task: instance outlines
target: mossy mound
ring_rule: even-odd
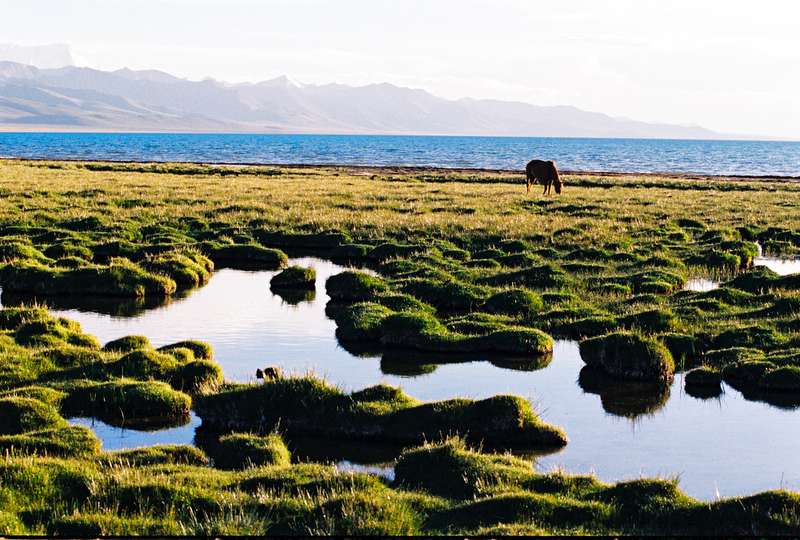
[[[17,435],[27,432],[51,429],[64,426],[65,422],[55,407],[36,399],[19,397],[0,398],[0,435]]]
[[[419,520],[410,502],[397,494],[391,492],[381,493],[369,493],[343,494],[335,496],[314,507],[309,518],[310,524],[297,530],[289,529],[295,534],[300,534],[309,529],[328,536],[346,536],[350,535],[368,537],[373,536],[384,537],[410,536],[419,534]]]
[[[180,535],[181,529],[174,521],[164,517],[160,518],[135,516],[120,516],[113,513],[97,514],[88,512],[75,515],[66,515],[54,518],[49,524],[47,530],[48,535],[59,537],[117,537],[138,535],[163,537]]]
[[[195,359],[209,360],[213,359],[213,350],[211,345],[206,342],[195,340],[186,340],[161,347],[157,349],[159,352],[170,353],[170,351],[177,349],[188,349],[192,351]]]
[[[147,272],[137,265],[125,259],[114,259],[108,267],[95,265],[72,269],[64,268],[51,268],[35,263],[12,263],[0,268],[0,280],[5,291],[20,293],[28,293],[45,296],[68,295],[89,295],[122,297],[169,296],[177,290],[176,282],[169,278]]]
[[[503,287],[504,286],[521,286],[534,289],[552,289],[562,288],[568,285],[570,281],[570,277],[562,269],[549,264],[539,266],[511,272],[502,273],[491,276],[484,277],[479,279],[477,283],[493,286]]]
[[[449,438],[442,442],[427,443],[421,447],[405,450],[396,461],[394,484],[405,489],[421,489],[431,494],[452,499],[469,499],[490,493],[500,487],[532,480],[536,475],[530,461],[525,460],[502,454],[483,454],[470,450],[461,438]]]
[[[653,522],[659,523],[671,520],[695,502],[680,491],[677,480],[641,478],[617,483],[611,486],[604,486],[588,495],[589,499],[603,502],[613,506],[616,514],[615,522],[634,527],[644,519]]]
[[[491,332],[487,335],[471,339],[472,349],[478,351],[483,350],[503,353],[525,355],[544,355],[553,351],[553,340],[549,335],[537,329],[518,327],[509,327],[504,329]]]
[[[0,263],[6,263],[18,260],[27,260],[45,262],[49,259],[47,256],[31,245],[20,242],[2,242],[0,245]]]
[[[31,385],[29,386],[19,387],[0,392],[0,398],[30,398],[58,408],[61,402],[66,395],[65,392],[46,386]]]
[[[465,268],[493,269],[497,269],[501,268],[501,264],[497,261],[493,259],[472,259],[464,263]]]
[[[612,296],[628,296],[632,293],[632,289],[628,286],[620,283],[602,283],[593,288],[594,290],[601,294]]]
[[[217,363],[206,360],[196,360],[187,362],[176,369],[170,376],[168,382],[175,389],[192,394],[197,393],[203,393],[215,390],[223,382],[224,376],[221,368]]]
[[[667,294],[679,290],[685,286],[686,278],[681,274],[669,270],[653,269],[637,273],[627,277],[632,286],[633,291],[637,294]]]
[[[713,349],[725,349],[739,347],[749,347],[763,349],[770,349],[779,346],[787,340],[773,328],[758,325],[731,329],[723,332],[714,338],[711,345]]]
[[[676,328],[678,322],[676,317],[671,311],[663,309],[655,309],[629,315],[618,319],[621,326],[626,328],[655,333],[660,332],[668,332]]]
[[[63,257],[65,258],[60,258],[55,261],[54,266],[62,268],[75,269],[87,267],[91,265],[90,261],[76,257]]]
[[[415,297],[426,303],[444,311],[469,311],[482,304],[486,298],[486,294],[483,289],[474,285],[454,279],[411,278],[401,282],[399,287],[402,291]]]
[[[256,268],[268,270],[273,269],[278,269],[284,267],[288,264],[288,256],[283,252],[277,249],[267,248],[257,244],[233,244],[213,247],[209,252],[209,256],[214,263],[229,267]]]
[[[206,466],[210,463],[208,457],[199,449],[193,446],[185,445],[157,445],[144,448],[139,448],[105,453],[98,456],[97,460],[101,463],[108,465],[150,466],[155,465],[187,465]]]
[[[781,366],[765,373],[759,382],[759,386],[762,390],[772,392],[800,392],[800,366],[795,366]]]
[[[332,249],[330,255],[332,260],[337,261],[362,261],[368,257],[368,253],[372,250],[373,246],[368,244],[342,244]]]
[[[271,465],[282,466],[288,466],[290,462],[290,452],[280,435],[273,433],[266,435],[259,435],[247,433],[234,433],[220,437],[217,450],[213,453],[215,467],[226,469],[239,469]]]
[[[41,350],[38,355],[51,361],[56,367],[63,368],[89,368],[98,365],[106,360],[108,355],[101,351],[94,348],[85,346],[63,345]]]
[[[429,313],[411,312],[389,314],[384,317],[380,326],[381,341],[384,345],[428,351],[456,353],[461,352],[499,352],[526,355],[539,355],[551,352],[553,345],[552,338],[539,330],[530,328],[503,326],[496,323],[484,324],[477,329],[472,326],[480,335],[468,336],[452,332],[435,317]]]
[[[149,340],[146,336],[136,335],[130,335],[110,341],[103,346],[103,350],[111,352],[123,352],[125,353],[140,349],[150,349],[151,345]]]
[[[724,284],[724,286],[733,288],[752,293],[762,294],[770,290],[777,287],[780,277],[778,274],[764,266],[756,266],[753,270],[738,275],[732,280]]]
[[[534,523],[541,524],[548,528],[565,528],[569,530],[586,523],[605,524],[610,523],[612,512],[611,506],[600,502],[561,497],[555,495],[534,493],[525,491],[511,491],[463,503],[433,516],[429,522],[430,526],[442,531],[461,530],[473,530],[483,527],[512,523]]]
[[[661,340],[667,348],[678,366],[683,366],[695,364],[702,352],[703,346],[700,339],[691,335],[672,332],[659,336]]]
[[[722,376],[719,370],[706,366],[702,366],[689,371],[685,374],[685,382],[686,386],[718,388],[722,381]]]
[[[335,319],[337,324],[336,334],[338,339],[345,342],[378,341],[382,338],[382,324],[385,318],[394,313],[391,309],[379,304],[368,302],[362,302],[350,306],[338,313]]]
[[[500,258],[507,256],[507,252],[494,247],[488,247],[490,248],[481,249],[473,252],[472,257],[474,259],[493,259],[497,260]]]
[[[458,342],[458,337],[450,335],[445,326],[433,315],[423,312],[405,312],[403,313],[393,313],[384,318],[381,325],[381,342],[386,345],[410,348],[417,348],[423,350],[435,350],[446,347],[448,343]]]
[[[700,293],[699,297],[706,299],[710,299],[717,300],[725,304],[735,306],[747,306],[757,302],[757,295],[726,286],[722,286],[711,291]]]
[[[395,258],[400,258],[409,257],[424,252],[427,248],[423,246],[410,244],[384,243],[376,246],[366,255],[371,259],[378,261],[383,261]]]
[[[52,318],[46,308],[38,307],[5,307],[0,312],[0,329],[5,330],[15,330],[25,323],[36,321],[45,321]]]
[[[326,282],[326,292],[333,300],[347,302],[370,301],[376,295],[387,292],[389,288],[387,283],[383,279],[363,272],[351,271],[346,271],[330,277]]]
[[[88,247],[83,245],[79,245],[67,242],[62,242],[47,247],[43,252],[48,258],[55,259],[76,258],[85,261],[91,261],[93,257],[93,251]]]
[[[221,367],[211,360],[196,359],[193,348],[187,347],[178,347],[172,345],[160,352],[150,349],[140,349],[132,351],[124,355],[116,361],[98,367],[98,372],[94,374],[118,377],[134,377],[140,379],[148,379],[167,382],[175,388],[192,393],[211,390],[220,384],[223,378]],[[208,354],[203,343],[197,343],[195,348],[203,355]],[[192,345],[191,341],[183,344]]]
[[[607,315],[597,315],[573,320],[569,320],[554,326],[554,330],[561,334],[579,339],[607,334],[619,327],[619,321],[614,317]]]
[[[280,429],[288,434],[322,436],[340,439],[380,440],[388,442],[413,443],[459,431],[471,439],[482,441],[489,445],[511,446],[558,447],[566,444],[566,436],[557,428],[541,422],[524,399],[511,396],[499,396],[478,401],[459,399],[420,404],[398,392],[388,393],[383,389],[366,399],[357,395],[349,396],[317,379],[305,377],[276,379],[257,386],[241,386],[203,397],[195,403],[197,412],[210,427],[224,431],[243,431],[268,432],[280,425]]]
[[[459,334],[472,335],[487,335],[493,332],[507,328],[512,321],[510,317],[501,315],[493,315],[485,313],[474,312],[469,314],[452,318],[446,322],[446,326],[449,331]]]
[[[743,347],[735,347],[726,349],[716,349],[708,351],[703,358],[704,363],[713,367],[722,368],[728,365],[744,361],[761,360],[765,360],[765,353],[759,349]]]
[[[435,308],[410,295],[402,293],[396,294],[383,294],[375,298],[373,301],[394,311],[417,311],[435,313]]]
[[[62,407],[66,413],[75,416],[85,415],[96,416],[115,425],[149,426],[183,424],[188,418],[192,399],[187,395],[173,389],[165,383],[153,381],[143,382],[124,379],[105,383],[83,382],[72,388]]]
[[[147,258],[141,263],[142,267],[153,273],[166,275],[175,281],[179,289],[186,289],[200,286],[208,282],[214,269],[214,265],[212,261],[197,251],[192,251],[167,252]]]
[[[285,248],[330,250],[347,243],[351,242],[350,237],[345,233],[333,231],[321,231],[308,233],[283,231],[269,231],[259,230],[254,233],[260,242],[266,245]]]
[[[515,316],[529,316],[542,310],[544,306],[541,296],[525,289],[516,288],[498,292],[489,297],[484,304],[484,308],[491,313],[512,315]]]
[[[270,287],[274,289],[314,289],[316,278],[316,272],[313,268],[309,268],[298,266],[290,266],[274,276],[270,281]]]
[[[611,376],[625,380],[656,381],[667,382],[671,380],[675,369],[672,356],[665,346],[656,340],[633,333],[618,332],[585,340],[580,343],[580,353],[582,358],[587,365],[599,368]]]
[[[139,379],[147,379],[166,380],[179,367],[179,362],[174,356],[156,351],[151,349],[137,349],[123,355],[115,362],[109,364],[106,368],[113,376],[120,377],[133,377]]]
[[[35,320],[23,323],[17,327],[14,333],[14,339],[21,345],[29,347],[60,347],[66,344],[95,349],[100,348],[97,340],[92,336],[83,333],[79,323],[62,318],[57,319],[50,318],[43,320]]]
[[[508,253],[519,253],[529,251],[532,247],[530,243],[524,240],[516,239],[506,239],[499,242],[498,247],[504,251]]]
[[[493,258],[491,257],[483,260],[493,259],[498,261],[503,266],[511,268],[518,268],[534,266],[543,262],[540,258],[528,253],[516,253],[508,255]]]
[[[766,374],[778,367],[773,363],[761,360],[746,360],[727,365],[722,370],[724,381],[736,388],[755,388]]]
[[[786,491],[769,491],[746,497],[736,497],[715,501],[709,504],[694,504],[685,511],[678,514],[682,516],[682,525],[679,529],[696,533],[702,530],[704,534],[718,535],[747,536],[761,535],[768,536],[786,536],[796,535],[798,528],[796,516],[800,514],[800,495]]]
[[[690,265],[701,266],[711,269],[732,271],[748,265],[749,261],[747,258],[743,259],[739,255],[725,251],[715,249],[711,249],[703,253],[689,257],[687,261]]]
[[[67,457],[86,457],[96,454],[100,451],[101,443],[92,430],[82,426],[71,426],[64,425],[54,428],[30,431],[21,434],[0,436],[0,452],[12,452],[16,454]],[[65,424],[62,418],[60,424]]]

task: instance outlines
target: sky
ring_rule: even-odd
[[[157,69],[192,79],[212,78],[232,82],[258,81],[285,75],[303,83],[342,83],[356,85],[383,82],[423,89],[446,98],[476,97],[520,101],[541,105],[566,105],[644,121],[699,125],[724,133],[800,139],[800,2],[793,0],[564,0],[541,2],[531,0],[75,0],[0,0],[0,41],[30,45],[69,43],[78,64],[101,69]]]

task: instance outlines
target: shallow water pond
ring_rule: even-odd
[[[111,425],[97,419],[82,417],[68,419],[71,424],[91,428],[102,442],[103,449],[107,451],[123,450],[158,445],[194,445],[195,431],[203,421],[192,412],[188,423],[182,426],[156,430],[149,430],[133,429]]]
[[[698,292],[705,292],[713,290],[719,288],[720,282],[716,280],[709,278],[690,278],[686,283],[684,289],[686,290]]]
[[[791,274],[800,273],[800,259],[796,258],[782,258],[771,256],[763,256],[759,245],[759,255],[753,259],[753,266],[764,266],[782,276]],[[713,278],[700,277],[687,280],[684,290],[700,292],[705,292],[716,289],[720,287],[720,281]]]
[[[703,499],[756,492],[781,487],[800,490],[800,437],[795,436],[800,426],[800,412],[745,399],[739,392],[727,387],[719,398],[704,400],[686,395],[679,375],[668,393],[656,395],[619,383],[604,386],[586,377],[576,341],[557,341],[552,360],[545,366],[510,364],[504,358],[448,358],[456,362],[441,364],[442,357],[415,358],[415,369],[408,369],[408,361],[415,353],[355,356],[341,347],[334,336],[335,324],[325,316],[324,280],[345,268],[326,261],[311,258],[293,260],[292,264],[311,265],[317,269],[317,290],[313,298],[285,300],[269,291],[269,280],[275,272],[218,271],[206,286],[168,304],[128,317],[71,309],[56,313],[76,320],[103,342],[128,334],[144,334],[157,346],[191,338],[209,340],[228,380],[253,381],[255,369],[276,364],[289,373],[313,372],[350,391],[381,382],[400,386],[412,396],[427,401],[459,396],[481,398],[508,392],[528,397],[545,420],[565,428],[571,442],[560,452],[535,458],[540,471],[560,467],[575,473],[595,472],[601,479],[613,481],[646,475],[679,476],[682,488],[689,494]],[[330,448],[330,441],[289,442],[296,454],[312,459],[329,459],[344,467],[391,475],[391,450],[368,453]],[[196,417],[188,425],[158,432],[143,432],[113,428],[95,420],[79,420],[95,428],[106,449],[129,448],[160,443],[191,443]]]
[[[791,274],[800,273],[800,259],[796,258],[782,258],[771,256],[766,256],[760,255],[754,259],[754,265],[766,266],[773,271],[782,276]]]

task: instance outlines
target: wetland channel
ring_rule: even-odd
[[[707,500],[779,488],[800,490],[800,440],[793,436],[800,427],[800,411],[745,399],[738,391],[724,384],[721,396],[705,399],[690,396],[684,389],[682,374],[678,374],[668,391],[656,396],[636,391],[622,383],[606,389],[582,383],[580,375],[583,366],[576,341],[556,340],[551,362],[527,367],[511,364],[489,355],[466,359],[442,358],[408,359],[416,353],[350,353],[335,338],[335,323],[325,315],[325,279],[346,269],[323,259],[297,258],[289,263],[314,267],[317,273],[316,292],[301,298],[287,299],[270,292],[269,282],[275,271],[217,270],[208,284],[162,306],[139,309],[115,309],[111,306],[51,305],[54,314],[79,321],[84,329],[104,343],[121,336],[139,334],[147,336],[155,347],[185,339],[200,339],[210,343],[228,381],[255,382],[255,369],[278,365],[286,374],[314,373],[349,391],[380,383],[399,386],[410,395],[424,401],[458,397],[481,398],[508,393],[527,397],[544,420],[564,428],[571,440],[564,449],[548,455],[530,456],[540,472],[560,468],[573,473],[594,473],[605,482],[645,476],[680,477],[680,485],[689,495]],[[336,462],[341,467],[392,476],[392,449],[351,448],[328,441],[288,441],[297,458]],[[201,420],[193,414],[187,425],[154,431],[142,431],[110,426],[96,419],[84,418],[70,420],[93,428],[107,451],[160,444],[193,444]],[[800,272],[800,262],[760,257],[755,264],[765,264],[780,273]],[[711,288],[713,281],[696,285]]]

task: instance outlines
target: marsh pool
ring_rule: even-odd
[[[551,362],[544,366],[511,364],[489,356],[466,358],[415,358],[411,370],[405,353],[387,355],[366,352],[350,353],[335,338],[335,323],[325,315],[325,280],[346,268],[318,258],[297,258],[290,263],[314,267],[317,272],[316,293],[299,298],[283,298],[271,292],[268,283],[275,272],[220,269],[205,286],[164,305],[130,310],[115,310],[54,306],[54,313],[79,321],[86,332],[96,335],[102,343],[129,334],[145,334],[155,346],[192,338],[210,342],[228,380],[255,381],[255,369],[275,365],[292,374],[314,373],[348,391],[383,382],[399,386],[421,401],[462,397],[482,398],[506,392],[527,397],[543,419],[564,428],[571,441],[561,452],[531,457],[541,472],[559,468],[576,473],[594,473],[603,480],[615,481],[643,476],[679,477],[681,486],[689,495],[708,500],[721,496],[744,495],[775,488],[800,489],[800,410],[745,399],[739,392],[725,385],[722,395],[708,400],[687,395],[679,374],[668,391],[658,395],[638,392],[620,383],[608,388],[585,382],[577,342],[557,340]],[[89,418],[71,420],[93,428],[108,450],[163,444],[192,443],[201,421],[193,415],[186,426],[149,432],[117,428]],[[391,476],[392,450],[342,452],[328,441],[289,441],[295,451],[311,459],[330,460],[344,467]]]

